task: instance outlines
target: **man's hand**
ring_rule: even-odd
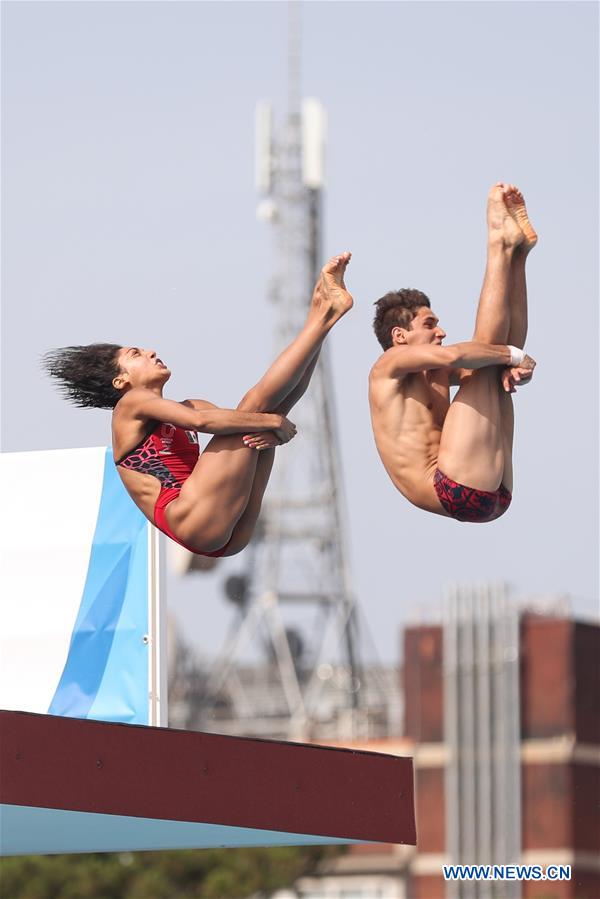
[[[504,390],[510,393],[515,393],[517,387],[527,384],[531,381],[536,364],[532,357],[526,355],[520,365],[503,369],[501,377]]]

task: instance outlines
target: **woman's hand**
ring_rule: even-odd
[[[281,423],[278,427],[270,431],[261,432],[244,435],[243,440],[244,444],[252,449],[262,450],[275,447],[288,442],[296,435],[297,431],[296,426],[284,416],[280,416]]]
[[[277,427],[274,430],[275,435],[280,439],[281,443],[287,443],[296,435],[297,431],[296,426],[288,419],[285,416],[281,416],[281,424]]]

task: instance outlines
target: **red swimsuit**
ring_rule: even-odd
[[[452,480],[438,468],[434,476],[434,488],[442,505],[452,518],[465,522],[490,522],[504,514],[510,504],[512,496],[509,490],[502,485],[495,491],[491,492],[468,487]]]
[[[150,474],[160,481],[161,489],[154,508],[154,525],[176,542],[195,554],[215,557],[222,556],[228,544],[217,551],[199,553],[185,544],[173,534],[168,524],[165,511],[170,502],[177,498],[183,485],[191,473],[199,457],[199,446],[196,432],[185,430],[168,423],[159,422],[147,436],[133,449],[115,463],[127,469]]]

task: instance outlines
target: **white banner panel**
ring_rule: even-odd
[[[102,448],[0,454],[0,471],[4,488],[4,513],[0,527],[0,708],[138,723],[158,723],[156,709],[158,685],[162,680],[154,662],[161,649],[151,630],[158,621],[158,569],[154,530],[131,501],[118,477],[110,452]],[[162,696],[162,723],[166,718],[166,696]],[[156,684],[155,695],[149,697],[149,685]]]

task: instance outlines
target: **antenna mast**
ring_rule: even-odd
[[[239,611],[205,690],[211,720],[202,720],[202,728],[218,726],[224,703],[228,709],[228,726],[241,732],[297,739],[367,737],[370,731],[362,672],[358,656],[359,634],[347,554],[346,515],[336,429],[333,387],[327,342],[323,348],[308,391],[291,415],[298,426],[298,437],[279,452],[254,539],[244,554],[245,573],[228,579],[226,591]],[[256,187],[263,196],[257,214],[272,225],[275,236],[275,267],[268,294],[275,307],[277,350],[290,341],[303,325],[322,260],[322,191],[324,179],[325,111],[316,99],[300,101],[300,36],[298,3],[289,3],[288,108],[285,124],[275,135],[270,103],[259,102],[256,112]],[[263,669],[240,668],[242,654],[262,649]],[[373,712],[385,702],[374,703],[368,702]]]

